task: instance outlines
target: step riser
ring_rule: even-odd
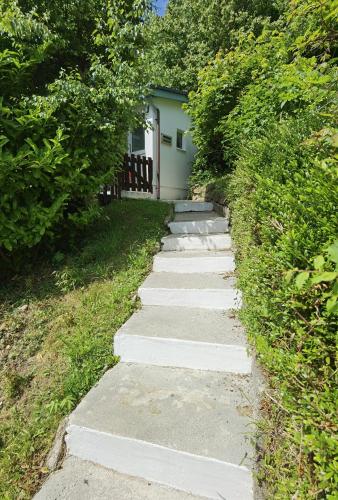
[[[210,309],[220,309],[222,310],[237,309],[241,308],[240,292],[236,291],[233,289],[224,290],[218,289],[178,289],[156,288],[139,288],[139,296],[143,305],[173,306],[184,307],[198,307]]]
[[[68,450],[71,455],[87,460],[128,475],[139,477],[211,499],[225,498],[229,500],[253,500],[253,483],[250,471],[246,467],[234,465],[214,459],[191,454],[156,445],[143,441],[117,436],[74,425],[67,428],[68,433],[66,440]]]
[[[234,257],[213,257],[179,258],[181,257],[173,258],[163,258],[158,255],[154,257],[153,271],[156,272],[189,273],[224,273],[233,272],[235,269]]]
[[[250,374],[252,361],[244,347],[230,345],[212,344],[205,342],[184,341],[176,339],[157,338],[123,334],[116,334],[114,340],[114,354],[121,357],[121,361],[154,365],[159,366],[185,368],[231,373],[244,374]]]
[[[191,202],[187,201],[185,202],[177,202],[175,205],[175,211],[176,213],[189,212],[204,212],[213,211],[213,204],[209,202]]]
[[[204,221],[192,221],[170,222],[168,225],[170,230],[172,234],[212,234],[223,233],[228,232],[229,229],[227,220],[221,221],[206,220]]]
[[[231,249],[231,244],[232,244],[230,235],[211,235],[209,236],[195,236],[189,237],[163,238],[162,241],[163,246],[162,249],[164,251],[186,251],[195,250],[199,251],[208,250],[227,250]]]

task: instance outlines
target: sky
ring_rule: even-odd
[[[162,15],[164,14],[165,8],[168,2],[168,0],[156,0],[156,4],[157,8],[159,14]]]

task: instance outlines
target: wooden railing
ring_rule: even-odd
[[[144,192],[153,193],[153,162],[152,158],[138,155],[136,156],[132,154],[131,155],[125,154],[124,161],[121,170],[117,175],[117,179],[115,184],[102,186],[102,188],[99,194],[99,200],[102,205],[105,205],[109,203],[114,199],[121,199],[121,191]]]

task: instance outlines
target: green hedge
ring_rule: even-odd
[[[297,492],[299,498],[334,498],[337,444],[335,436],[336,424],[336,355],[338,276],[338,242],[333,243],[337,232],[337,219],[338,181],[337,168],[330,157],[319,159],[316,155],[316,146],[305,146],[302,128],[297,120],[291,120],[271,129],[269,135],[249,143],[238,161],[228,189],[233,221],[233,236],[237,249],[237,262],[240,287],[243,291],[245,302],[242,318],[261,358],[271,377],[271,385],[277,392],[276,396],[283,410],[276,415],[275,427],[265,434],[265,456],[261,474],[266,478],[275,498],[286,498]]]
[[[198,91],[191,94],[189,108],[194,121],[194,133],[199,151],[192,182],[211,176],[226,175],[222,180],[231,209],[239,284],[244,296],[243,321],[263,365],[269,374],[270,388],[261,425],[263,447],[260,474],[269,498],[336,498],[337,484],[336,349],[338,305],[338,177],[337,154],[338,138],[335,119],[337,108],[337,75],[335,56],[334,3],[300,0],[291,2],[285,17],[274,23],[267,23],[261,37],[245,37],[233,51],[218,56],[200,75]]]
[[[12,2],[3,1],[0,5],[0,244],[0,256],[35,246],[45,235],[52,239],[64,224],[83,224],[91,220],[95,210],[92,201],[101,184],[113,180],[126,148],[128,130],[135,122],[136,110],[142,105],[145,83],[142,69],[143,21],[150,4],[149,0],[122,0],[118,2],[103,0],[82,0],[51,2],[44,0],[16,0]]]

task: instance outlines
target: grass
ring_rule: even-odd
[[[169,211],[169,205],[150,201],[129,200],[115,203],[104,209],[101,218],[83,234],[77,248],[66,254],[58,252],[54,255],[54,265],[47,262],[42,262],[2,283],[0,290],[0,401],[0,499],[30,499],[48,472],[45,466],[45,459],[60,421],[68,414],[108,368],[116,364],[117,360],[112,354],[112,339],[115,332],[126,320],[137,306],[134,293],[150,269],[153,255],[158,248],[159,239],[165,233],[164,220]]]

